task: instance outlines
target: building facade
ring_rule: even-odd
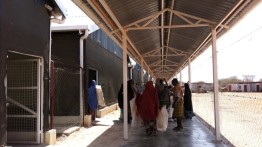
[[[227,91],[230,92],[262,92],[262,82],[239,82],[237,83],[233,83],[227,84]]]
[[[50,22],[51,10],[46,7],[59,10],[58,5],[52,0],[35,0],[19,1],[1,0],[0,3],[0,71],[0,146],[5,145],[8,143],[18,143],[22,142],[33,143],[39,143],[43,142],[43,133],[49,129],[49,60],[50,38]]]

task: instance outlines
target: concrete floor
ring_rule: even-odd
[[[168,127],[166,132],[157,132],[156,136],[147,136],[145,132],[145,128],[133,128],[129,127],[128,136],[129,137],[126,142],[123,138],[123,123],[118,120],[118,111],[117,113],[106,117],[101,119],[97,119],[93,126],[88,128],[83,127],[78,131],[72,134],[65,138],[64,137],[62,141],[58,141],[56,145],[49,145],[49,147],[57,147],[55,146],[64,147],[68,147],[72,146],[79,147],[133,147],[227,147],[222,143],[214,143],[215,138],[211,133],[204,125],[200,123],[198,119],[194,116],[192,120],[183,120],[183,125],[184,129],[180,132],[175,131],[171,130],[176,126],[174,122],[169,122]],[[42,147],[47,145],[23,145],[13,144],[9,146],[18,147]]]
[[[176,126],[174,122],[169,122],[169,124],[168,128],[166,132],[157,132],[157,136],[146,136],[144,129],[144,128],[134,134],[130,134],[130,139],[123,145],[120,146],[123,147],[225,147],[227,146],[221,143],[214,143],[215,138],[214,137],[208,129],[204,126],[195,118],[191,119],[193,120],[185,120],[183,121],[183,125],[184,129],[180,132],[171,130]]]

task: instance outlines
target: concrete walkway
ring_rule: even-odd
[[[129,137],[127,141],[124,141],[123,136],[123,123],[118,120],[119,115],[119,111],[114,111],[103,118],[97,119],[93,124],[93,126],[88,128],[82,127],[79,130],[68,136],[61,136],[57,138],[57,143],[54,145],[50,145],[47,147],[111,147],[225,147],[225,145],[221,143],[214,143],[214,137],[208,129],[204,126],[195,118],[191,120],[184,120],[183,123],[184,127],[183,131],[179,132],[171,130],[175,127],[175,122],[169,122],[168,128],[166,132],[157,132],[156,136],[147,136],[145,133],[145,128],[131,128],[129,125]],[[20,144],[19,147],[23,147]],[[45,146],[44,144],[40,146]]]

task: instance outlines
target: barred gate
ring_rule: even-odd
[[[53,95],[51,98],[51,105],[52,109],[51,116],[52,123],[54,123],[50,125],[57,129],[58,133],[59,133],[70,127],[74,125],[78,125],[80,122],[80,110],[79,89],[79,85],[80,77],[79,68],[59,67],[52,66],[51,73],[53,73],[52,77],[51,82],[54,85],[51,85],[51,91],[51,95]]]
[[[14,60],[8,61],[7,70],[7,96],[8,94],[7,100],[9,104],[7,108],[7,143],[35,143],[40,144],[41,124],[41,120],[40,115],[41,109],[40,105],[41,95],[41,80],[40,82],[42,76],[41,71],[42,66],[41,65],[40,59],[28,59],[24,60]]]

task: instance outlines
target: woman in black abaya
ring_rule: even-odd
[[[184,85],[185,90],[184,88],[184,117],[187,119],[192,119],[193,115],[194,117],[192,102],[191,89],[190,91],[189,85],[190,84],[186,83]]]

